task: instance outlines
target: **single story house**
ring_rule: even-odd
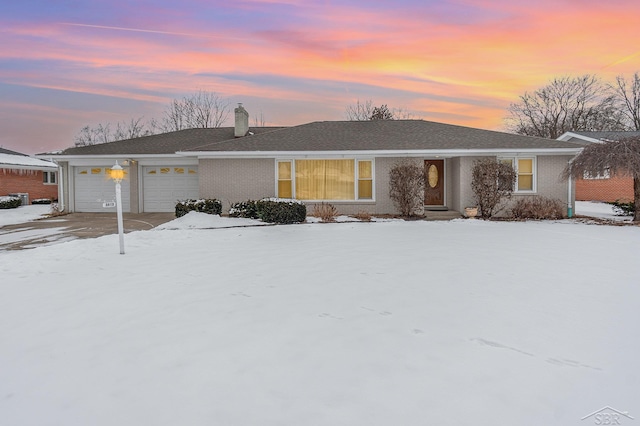
[[[630,202],[634,200],[633,178],[630,176],[614,176],[607,173],[603,175],[586,175],[581,179],[577,179],[575,185],[575,199],[581,201],[592,201],[613,202],[617,201],[626,202]],[[594,132],[573,131],[566,132],[558,138],[558,140],[576,143],[585,146],[592,143],[601,143],[605,141],[613,141],[631,137],[636,137],[640,136],[640,131],[614,131]]]
[[[21,197],[24,204],[29,204],[31,200],[40,199],[56,199],[58,195],[57,174],[58,168],[56,164],[51,162],[36,158],[17,152],[2,148],[0,148],[0,195],[17,195]]]
[[[561,180],[560,175],[567,162],[582,148],[574,143],[491,131],[420,120],[334,121],[315,122],[291,127],[271,127],[249,128],[247,111],[240,105],[235,111],[235,126],[227,128],[191,129],[90,146],[70,148],[52,156],[60,167],[60,204],[69,211],[103,212],[103,202],[114,200],[114,184],[108,180],[110,168],[118,161],[125,169],[126,177],[122,185],[123,209],[127,212],[173,212],[176,201],[191,198],[218,198],[226,210],[235,202],[268,197],[301,199],[311,207],[317,202],[331,202],[343,215],[367,211],[371,214],[392,214],[397,212],[389,196],[389,170],[399,160],[408,159],[425,168],[426,189],[423,197],[425,209],[463,211],[465,207],[475,205],[470,183],[473,161],[487,156],[510,162],[517,171],[516,197],[541,195],[561,200],[572,208],[571,184]]]

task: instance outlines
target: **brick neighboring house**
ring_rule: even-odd
[[[0,148],[0,195],[19,194],[29,194],[22,196],[23,200],[29,203],[33,200],[45,198],[50,199],[58,199],[57,169],[57,165],[51,162],[31,157],[30,156],[6,149]]]
[[[629,176],[611,176],[606,174],[603,176],[585,176],[584,179],[578,179],[575,183],[575,198],[577,201],[626,202],[634,202],[633,178]],[[558,140],[577,143],[585,146],[591,143],[601,143],[607,141],[613,141],[625,138],[640,136],[640,131],[626,131],[588,132],[576,131],[574,132],[567,132],[560,136]]]

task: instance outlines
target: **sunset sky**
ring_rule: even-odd
[[[556,76],[592,73],[607,81],[640,70],[640,3],[636,0],[556,0],[358,1],[255,0],[251,1],[159,0],[155,1],[105,0],[85,1],[27,0],[2,2],[0,6],[0,147],[30,154],[69,147],[81,127],[136,118],[159,118],[170,101],[201,89],[215,92],[234,103],[242,102],[252,116],[262,114],[267,125],[295,125],[312,121],[345,119],[345,107],[359,100],[405,108],[417,118],[502,131],[507,106],[526,91],[534,90]]]

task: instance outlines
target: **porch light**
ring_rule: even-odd
[[[124,170],[118,163],[116,159],[116,163],[111,169],[110,174],[110,178],[115,182],[116,200],[116,205],[117,217],[119,240],[120,254],[124,254],[124,245],[123,222],[122,205],[121,186],[121,182],[124,177]]]

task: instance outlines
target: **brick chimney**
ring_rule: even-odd
[[[234,109],[235,115],[235,131],[234,135],[237,139],[237,137],[242,137],[246,136],[249,130],[249,114],[243,107],[242,103],[239,103],[237,108]]]

